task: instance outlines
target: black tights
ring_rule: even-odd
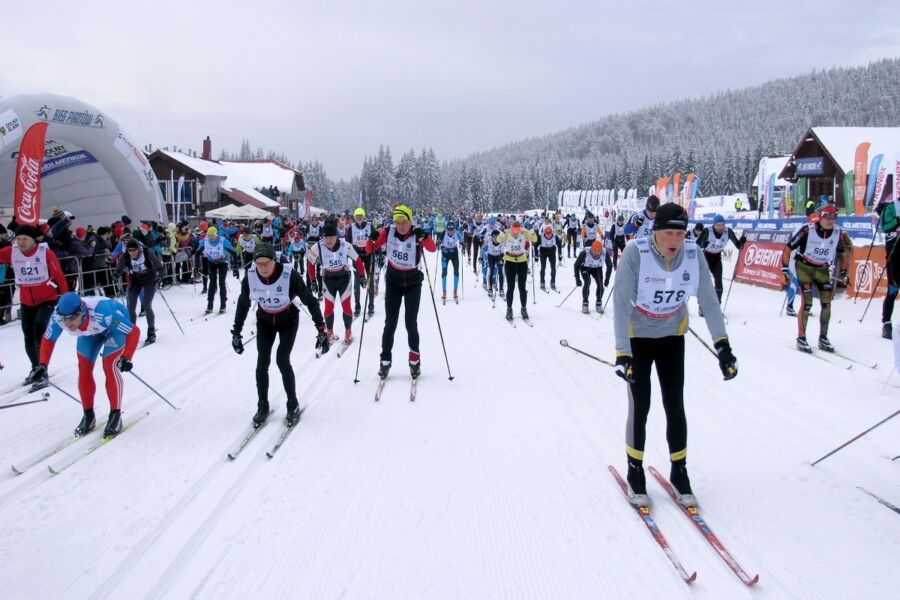
[[[381,361],[392,361],[392,349],[394,341],[394,335],[398,324],[401,302],[405,304],[405,324],[407,331],[409,350],[418,354],[419,350],[419,335],[417,325],[417,317],[419,309],[422,286],[421,282],[405,285],[397,283],[387,276],[386,281],[385,304],[385,324],[382,339],[382,346]]]
[[[259,405],[268,406],[269,368],[271,361],[271,353],[277,333],[279,339],[279,343],[276,353],[276,363],[281,373],[285,392],[289,403],[297,402],[295,375],[290,360],[290,356],[298,330],[299,319],[295,318],[280,325],[275,325],[263,319],[257,319],[257,347],[258,357],[256,371],[256,379]]]

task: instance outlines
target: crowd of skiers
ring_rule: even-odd
[[[48,385],[48,367],[55,342],[64,330],[78,336],[79,390],[85,415],[75,432],[82,436],[95,427],[93,364],[101,354],[111,410],[104,435],[115,435],[121,428],[122,372],[130,371],[140,336],[138,306],[147,319],[145,344],[156,342],[154,296],[173,283],[202,284],[206,314],[213,313],[217,293],[220,313],[227,312],[227,278],[229,273],[242,282],[231,332],[234,352],[244,352],[243,330],[254,302],[257,357],[256,375],[258,402],[254,423],[261,426],[270,414],[268,373],[277,337],[276,361],[287,397],[288,424],[296,423],[302,410],[290,358],[303,310],[308,313],[317,331],[314,350],[321,356],[340,340],[345,348],[354,341],[353,320],[364,313],[364,323],[375,315],[375,297],[383,294],[384,315],[378,376],[386,379],[393,364],[394,339],[403,307],[411,377],[422,373],[418,318],[423,285],[432,286],[424,252],[438,252],[441,300],[460,301],[461,279],[470,267],[490,299],[505,298],[507,321],[514,322],[513,302],[518,295],[520,316],[528,323],[528,276],[545,291],[558,291],[556,270],[571,258],[576,288],[581,288],[582,311],[589,314],[592,286],[595,312],[604,313],[604,295],[615,272],[613,300],[616,341],[615,373],[628,382],[627,478],[633,503],[647,502],[642,464],[652,367],[655,363],[667,417],[672,483],[685,505],[694,502],[686,469],[686,422],[683,403],[684,340],[688,319],[687,300],[695,295],[710,331],[723,376],[729,380],[737,374],[737,362],[731,350],[720,305],[723,293],[722,253],[730,243],[740,251],[745,242],[717,215],[709,228],[699,224],[690,230],[685,209],[650,196],[642,210],[630,215],[609,213],[602,224],[588,211],[582,220],[571,214],[515,215],[424,214],[401,204],[383,213],[368,215],[362,207],[340,215],[299,219],[272,217],[245,226],[230,222],[187,224],[134,223],[126,216],[107,226],[72,229],[76,216],[59,209],[40,227],[11,223],[0,256],[3,274],[18,287],[25,347],[32,368],[25,381],[36,389]],[[798,317],[797,347],[807,352],[806,329],[815,290],[821,302],[819,349],[834,351],[826,335],[835,280],[846,280],[849,241],[835,224],[836,208],[827,205],[794,234],[784,251],[785,285],[801,294]],[[888,325],[899,274],[891,238],[888,252],[890,293],[884,308]],[[77,256],[75,271],[65,268],[61,259]],[[335,334],[336,311],[341,313],[343,336]],[[830,270],[837,262],[837,278]]]

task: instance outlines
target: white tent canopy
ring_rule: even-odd
[[[273,217],[272,213],[249,205],[239,206],[229,204],[219,208],[208,211],[204,214],[208,218],[216,218],[236,220],[247,220],[262,219],[268,217]]]
[[[51,215],[53,205],[72,212],[80,225],[108,225],[126,214],[136,221],[145,219],[164,222],[165,216],[159,183],[142,151],[110,116],[85,103],[70,97],[42,93],[14,96],[0,100],[0,206],[13,206],[18,152],[26,131],[40,121],[48,124],[41,180],[41,217],[45,219]]]

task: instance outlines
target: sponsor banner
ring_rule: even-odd
[[[30,127],[24,136],[18,153],[14,194],[14,210],[16,221],[21,224],[36,225],[39,221],[41,206],[41,172],[44,159],[45,141],[48,123],[39,122]]]
[[[869,254],[869,247],[854,247],[850,264],[849,277],[850,281],[849,294],[855,297],[858,289],[860,298],[883,297],[887,294],[887,273],[884,273],[886,257],[885,248],[881,246],[874,246],[867,262],[866,258]]]
[[[14,110],[9,109],[0,114],[0,149],[22,137],[24,130],[20,120]]]
[[[52,175],[73,167],[98,162],[97,159],[86,150],[79,150],[48,159],[45,152],[45,160],[42,169],[42,177],[46,178]]]
[[[41,108],[34,113],[43,122],[83,127],[104,129],[104,115],[101,113],[93,113],[89,111],[71,110],[65,107],[52,107],[47,104],[43,104]]]
[[[854,167],[854,204],[856,216],[864,216],[864,207],[867,184],[868,152],[871,145],[868,141],[859,144],[855,152]]]
[[[778,290],[782,289],[782,255],[785,244],[790,234],[785,232],[762,231],[764,232],[749,232],[737,266],[736,280]],[[780,239],[784,237],[784,241],[775,241]]]
[[[806,216],[780,219],[726,219],[726,225],[734,230],[739,237],[744,230],[769,231],[783,231],[789,234],[808,222]],[[837,223],[851,238],[871,240],[875,225],[872,218],[868,217],[839,217]],[[695,221],[703,224],[708,227],[712,226],[712,219],[703,219]]]
[[[125,157],[134,170],[141,176],[144,186],[147,190],[151,190],[156,183],[155,177],[146,157],[140,149],[135,146],[123,131],[119,130],[116,139],[113,143],[114,147]]]
[[[809,158],[800,158],[796,160],[796,176],[801,177],[815,175],[820,175],[824,174],[824,157],[811,157]]]

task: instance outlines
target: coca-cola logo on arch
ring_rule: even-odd
[[[41,167],[39,161],[33,158],[27,157],[19,161],[19,169],[18,178],[22,190],[21,201],[18,207],[17,215],[22,222],[31,222],[37,220],[36,209],[40,183],[40,173]]]

